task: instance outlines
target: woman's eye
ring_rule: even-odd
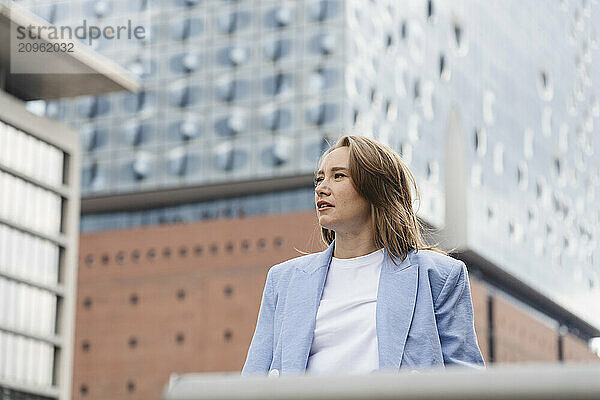
[[[319,185],[317,184],[319,183],[324,179],[322,178],[315,178],[314,181],[315,186]]]
[[[344,177],[345,175],[340,173],[336,173],[338,174],[335,174],[335,178],[340,177]]]

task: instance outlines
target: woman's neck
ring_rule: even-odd
[[[353,235],[349,234],[338,234],[336,231],[333,257],[343,259],[357,257],[369,254],[379,249],[374,242],[370,233],[366,234]]]

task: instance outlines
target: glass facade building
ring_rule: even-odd
[[[422,195],[418,213],[434,226],[447,229],[458,246],[471,249],[599,327],[600,323],[600,264],[598,187],[600,183],[600,149],[597,139],[600,113],[598,51],[600,8],[595,1],[559,1],[548,3],[510,0],[495,4],[468,0],[449,2],[428,0],[401,2],[344,0],[264,1],[168,0],[119,2],[111,0],[51,2],[21,0],[56,24],[121,21],[134,16],[148,27],[149,37],[142,42],[99,41],[95,49],[121,62],[144,81],[144,90],[135,94],[116,94],[34,105],[46,114],[70,122],[81,131],[85,155],[82,179],[82,195],[89,197],[312,173],[319,153],[342,133],[357,133],[374,137],[400,153],[415,173]]]

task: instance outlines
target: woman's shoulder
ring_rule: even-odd
[[[444,272],[449,272],[454,269],[461,268],[464,264],[463,262],[448,255],[432,250],[421,249],[411,251],[410,256],[411,260],[411,264],[417,264],[422,267],[424,266],[438,269]]]
[[[270,268],[268,273],[272,280],[278,281],[282,279],[289,278],[295,269],[299,267],[302,268],[313,263],[318,256],[322,254],[322,252],[317,252],[298,256],[274,265]]]
[[[432,288],[441,288],[445,283],[450,281],[457,282],[466,272],[466,268],[463,262],[452,257],[432,250],[419,250],[410,252],[411,264],[417,264],[421,274],[426,274],[431,284]]]

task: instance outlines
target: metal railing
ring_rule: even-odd
[[[531,364],[527,365],[496,365],[484,370],[453,368],[412,371],[401,370],[397,373],[381,372],[364,375],[313,376],[309,375],[274,377],[241,377],[237,374],[199,374],[173,375],[163,394],[163,400],[195,400],[210,399],[253,400],[284,399],[288,400],[311,399],[347,400],[360,399],[508,399],[600,399],[600,366],[587,364]]]

